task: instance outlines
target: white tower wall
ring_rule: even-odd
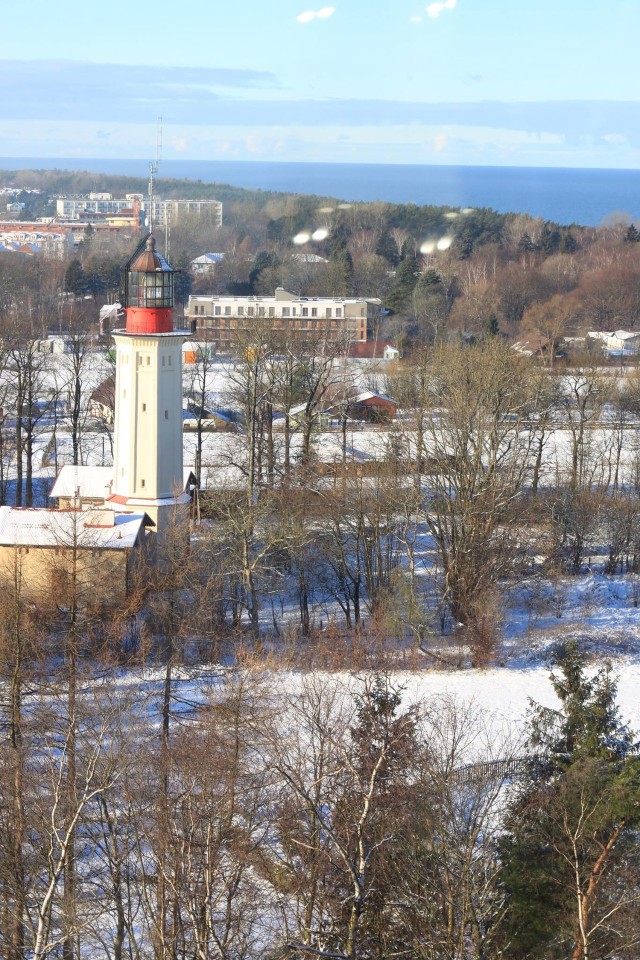
[[[183,483],[182,398],[182,344],[184,333],[144,334],[113,333],[117,351],[116,376],[114,475],[113,495],[143,501],[174,499],[180,495]]]

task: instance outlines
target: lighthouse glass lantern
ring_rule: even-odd
[[[160,333],[171,332],[173,325],[172,313],[174,302],[174,272],[170,266],[156,250],[154,237],[150,235],[146,240],[144,249],[136,255],[128,265],[126,271],[125,302],[127,318],[126,330],[131,333]]]

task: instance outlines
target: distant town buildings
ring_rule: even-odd
[[[277,288],[273,296],[192,295],[189,299],[187,315],[191,328],[200,338],[215,342],[219,350],[229,349],[240,334],[248,332],[263,318],[268,321],[270,329],[303,339],[312,340],[324,337],[366,342],[380,314],[381,302],[378,298],[300,297],[282,288]]]
[[[0,222],[0,252],[17,252],[29,254],[41,254],[47,257],[58,259],[65,259],[72,255],[75,243],[72,231],[53,224],[13,221]]]
[[[149,199],[142,194],[128,194],[123,198],[114,198],[110,193],[92,193],[87,196],[59,197],[56,202],[56,217],[73,220],[116,217],[128,211],[139,210],[149,221],[149,215],[155,229],[177,224],[187,216],[193,216],[217,226],[222,223],[222,202],[214,200]]]

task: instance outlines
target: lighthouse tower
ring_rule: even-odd
[[[125,294],[126,328],[113,333],[116,349],[116,392],[114,438],[114,474],[110,500],[116,510],[144,510],[153,522],[160,542],[177,519],[187,518],[189,498],[184,491],[182,417],[182,344],[187,332],[173,329],[173,270],[157,252],[153,236],[148,235],[143,250],[136,253],[126,266]]]

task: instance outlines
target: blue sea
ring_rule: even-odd
[[[640,170],[411,165],[164,160],[160,164],[159,177],[183,178],[210,183],[223,183],[246,188],[312,194],[337,198],[343,201],[385,201],[396,203],[447,205],[459,207],[488,207],[500,212],[522,212],[564,224],[596,226],[621,214],[640,221]],[[149,163],[140,159],[26,158],[0,158],[0,169],[47,169],[86,170],[97,173],[148,176]]]

